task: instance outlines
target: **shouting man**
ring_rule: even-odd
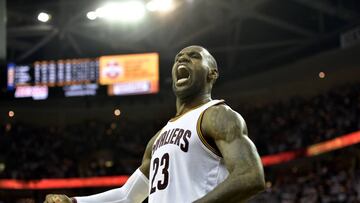
[[[260,158],[254,145],[249,138],[245,121],[240,115],[225,104],[223,100],[213,100],[211,96],[212,88],[219,75],[216,62],[212,55],[204,48],[199,46],[189,46],[180,51],[176,56],[172,70],[173,90],[176,96],[176,116],[169,121],[149,142],[146,148],[141,165],[130,177],[122,187],[94,195],[70,198],[65,195],[50,194],[46,198],[45,203],[124,203],[141,202],[148,197],[149,203],[208,203],[217,202],[236,203],[245,201],[264,189],[264,174]]]

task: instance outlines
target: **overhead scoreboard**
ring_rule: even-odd
[[[33,89],[39,90],[39,87],[46,88],[59,87],[63,88],[64,96],[79,96],[90,95],[86,93],[91,91],[91,95],[96,95],[96,90],[98,86],[107,86],[107,92],[109,96],[118,95],[143,94],[150,94],[159,92],[159,55],[156,53],[145,53],[143,54],[134,54],[122,55],[102,56],[95,58],[68,59],[60,60],[37,61],[29,65],[20,65],[13,63],[8,63],[7,76],[8,80],[7,87],[9,91],[15,91],[15,98],[18,92],[27,92],[28,94],[21,96],[23,94],[18,94],[18,97],[32,97],[28,92]]]
[[[48,61],[38,61],[34,63],[34,81],[33,81],[35,85],[44,85],[49,87],[71,85],[77,84],[81,84],[96,83],[98,80],[98,59],[66,59],[68,60]]]

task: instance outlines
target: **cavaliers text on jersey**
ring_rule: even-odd
[[[190,203],[200,198],[212,190],[228,176],[228,172],[225,166],[222,158],[216,150],[207,143],[202,134],[200,126],[203,114],[207,108],[217,104],[223,103],[223,100],[212,100],[181,115],[170,120],[165,127],[161,130],[152,147],[152,155],[150,169],[149,203]]]

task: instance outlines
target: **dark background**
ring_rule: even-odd
[[[360,0],[175,0],[175,9],[168,13],[148,13],[142,21],[134,24],[115,23],[104,20],[89,21],[85,14],[101,5],[106,1],[40,0],[36,1],[16,0],[0,1],[0,55],[1,61],[0,74],[0,162],[7,166],[0,173],[0,177],[24,180],[50,178],[85,177],[130,174],[138,165],[147,142],[175,113],[175,98],[171,91],[171,79],[170,72],[175,54],[188,45],[201,45],[208,49],[218,61],[220,77],[215,86],[213,97],[225,99],[227,104],[244,116],[249,128],[250,137],[255,143],[261,155],[299,149],[343,135],[360,130],[360,78],[360,43],[356,40],[345,47],[341,42],[341,36],[359,28],[360,22]],[[50,60],[95,57],[103,55],[139,53],[158,52],[160,56],[160,93],[152,95],[116,96],[93,96],[66,98],[59,93],[41,101],[13,98],[13,92],[6,91],[6,63],[29,64],[37,60]],[[311,158],[305,158],[266,168],[267,190],[255,202],[360,202],[359,159],[359,144],[351,147]],[[104,188],[34,191],[0,190],[0,202],[42,202],[45,194],[58,192],[70,195],[89,194],[110,189]],[[44,24],[35,19],[41,10],[52,14],[52,19]],[[115,108],[121,109],[121,116],[115,117],[113,113]],[[104,161],[113,161],[113,167],[104,167]],[[15,116],[10,118],[7,113],[11,110],[15,112]],[[325,78],[318,77],[320,72],[325,72]]]

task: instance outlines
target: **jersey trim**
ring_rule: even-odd
[[[200,115],[198,119],[196,128],[197,132],[197,134],[198,134],[201,141],[209,150],[217,156],[220,157],[222,157],[221,153],[216,149],[209,144],[206,140],[203,134],[201,129],[201,125],[203,117],[204,114],[206,110],[204,110]],[[222,100],[221,102],[217,103],[217,104],[225,102]]]
[[[177,120],[186,114],[198,108],[199,108],[204,105],[208,103],[209,102],[201,104],[189,109],[188,111],[180,115],[178,115],[170,119],[169,122],[173,122]]]
[[[156,137],[152,146],[154,146],[156,142],[161,135],[163,131],[163,129],[167,126],[165,125],[166,126],[162,127],[160,131],[159,131],[157,136]]]

